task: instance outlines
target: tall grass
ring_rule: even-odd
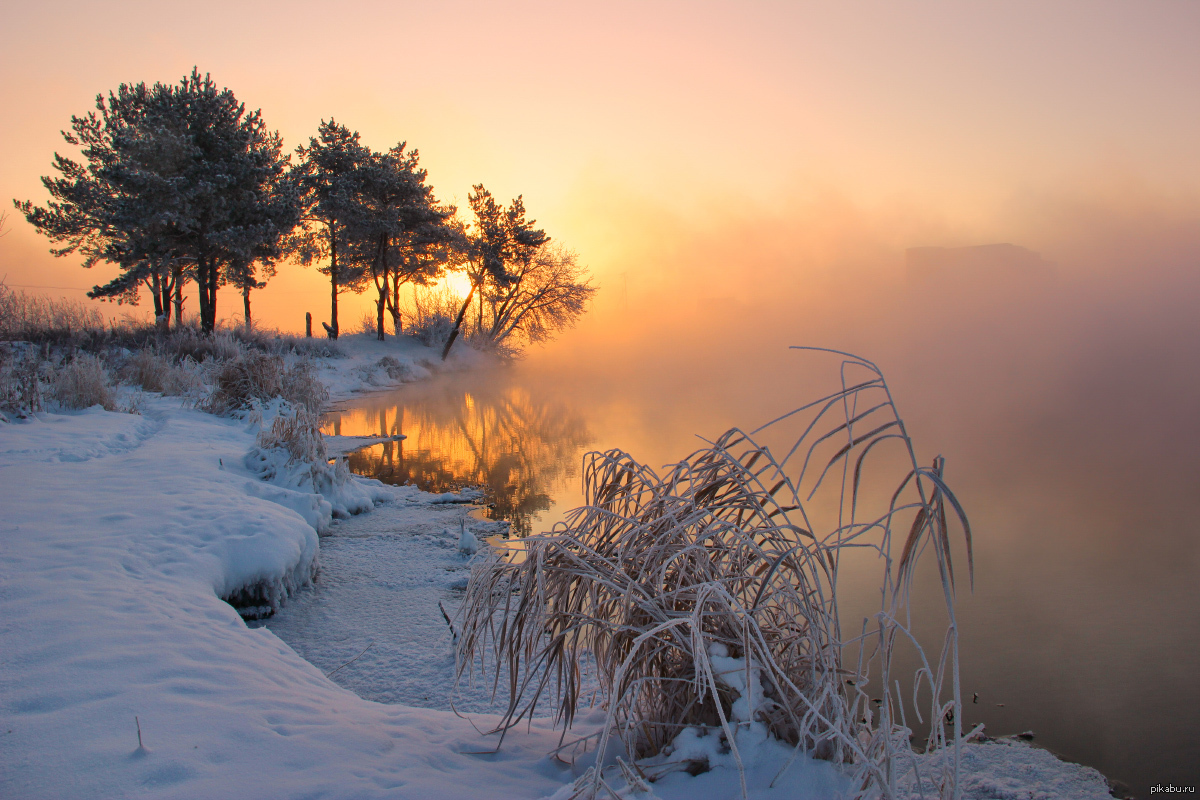
[[[881,371],[868,360],[842,353],[840,388],[752,432],[733,429],[660,475],[619,450],[587,455],[584,472],[585,503],[549,534],[529,538],[520,562],[495,554],[473,571],[461,612],[458,677],[480,667],[509,698],[496,732],[504,732],[548,702],[566,728],[582,704],[580,666],[588,652],[595,660],[608,718],[596,749],[602,754],[613,735],[636,760],[654,756],[655,772],[700,766],[670,759],[673,739],[687,728],[700,728],[720,736],[740,766],[739,732],[758,725],[799,751],[843,765],[861,796],[893,796],[903,755],[911,752],[899,682],[892,668],[893,653],[905,641],[918,652],[921,666],[912,680],[914,705],[922,689],[930,725],[927,747],[944,752],[942,774],[930,778],[945,796],[955,796],[961,716],[949,520],[961,526],[970,560],[971,531],[961,508],[942,478],[942,460],[921,467]],[[909,597],[915,565],[930,550],[937,564],[949,621],[939,656],[930,662],[914,635]],[[853,633],[843,633],[841,616],[846,590],[838,578],[845,558],[865,550],[879,556],[881,607]],[[759,440],[799,423],[799,433],[779,456]],[[879,483],[874,471],[902,463],[883,494],[866,491]],[[590,792],[601,791],[601,771],[596,771]]]
[[[303,406],[298,406],[289,414],[280,414],[274,419],[270,428],[266,428],[259,432],[256,441],[257,446],[263,449],[281,448],[287,451],[289,456],[289,464],[324,464],[327,458],[327,452],[324,440],[320,430],[320,416]]]
[[[78,352],[69,362],[61,367],[53,374],[53,394],[62,407],[70,409],[81,409],[99,405],[109,411],[116,410],[116,402],[111,387],[111,379],[106,368],[97,356]]]
[[[444,345],[454,327],[454,322],[462,300],[445,287],[424,287],[413,285],[412,305],[402,310],[405,320],[405,332],[430,347],[440,347]],[[466,331],[471,326],[463,326]]]
[[[271,401],[276,395],[318,414],[328,400],[328,391],[318,379],[309,358],[343,355],[333,344],[265,329],[250,330],[238,326],[205,334],[189,323],[164,332],[149,321],[131,318],[107,323],[97,309],[76,301],[38,297],[0,285],[0,411],[14,412],[18,417],[43,409],[48,396],[66,408],[81,408],[99,404],[111,409],[116,406],[109,368],[119,373],[123,380],[153,392],[182,396],[216,414]]]
[[[5,421],[4,411],[14,412],[19,418],[44,409],[44,393],[42,385],[41,364],[35,354],[30,352],[31,347],[0,342],[0,422]]]
[[[41,341],[48,337],[69,337],[90,331],[104,330],[107,326],[103,317],[97,309],[78,301],[40,297],[13,290],[0,281],[0,340],[34,340]]]

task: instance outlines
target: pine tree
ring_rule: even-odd
[[[60,256],[79,251],[87,268],[101,261],[119,264],[124,274],[89,294],[133,301],[141,284],[151,287],[159,320],[167,319],[172,300],[178,317],[182,311],[182,282],[189,278],[197,283],[202,330],[212,332],[217,320],[217,287],[256,261],[272,263],[281,256],[281,238],[297,224],[297,197],[283,178],[287,162],[278,133],[268,132],[258,111],[247,113],[228,88],[219,90],[211,78],[195,69],[177,85],[122,85],[107,98],[97,96],[97,112],[72,119],[72,133],[63,132],[67,143],[81,147],[86,165],[56,154],[54,166],[63,177],[42,179],[53,200],[42,209],[27,201],[16,206],[38,230],[63,246],[51,251]]]
[[[399,296],[400,287],[407,283],[426,285],[437,280],[460,251],[461,237],[450,221],[455,213],[454,206],[439,206],[427,181],[427,171],[418,168],[419,155],[416,150],[405,152],[406,144],[402,143],[384,153],[375,153],[363,167],[360,184],[362,206],[347,225],[347,259],[352,258],[369,273],[376,289],[376,333],[380,342],[385,339],[384,319],[385,309],[391,312],[394,330],[398,333],[402,330]]]
[[[154,296],[156,320],[168,324],[175,278],[186,280],[186,273],[171,269],[175,258],[164,238],[171,211],[169,177],[181,155],[176,143],[161,135],[157,143],[145,125],[151,90],[144,84],[133,86],[122,84],[114,94],[96,96],[96,111],[71,120],[71,131],[62,133],[67,144],[80,148],[85,161],[80,163],[55,153],[54,167],[62,177],[41,179],[53,199],[43,209],[28,202],[14,204],[37,230],[63,246],[50,248],[57,257],[79,252],[84,258],[83,266],[88,269],[103,261],[120,265],[123,273],[104,286],[96,286],[88,296],[136,304],[141,285],[149,286]]]
[[[332,119],[320,123],[317,137],[310,138],[309,147],[297,147],[298,162],[293,171],[293,182],[298,188],[301,200],[301,229],[290,239],[290,248],[306,266],[320,260],[329,260],[318,270],[331,278],[331,321],[325,326],[330,339],[339,338],[338,295],[347,290],[363,292],[368,270],[361,259],[348,258],[349,229],[361,226],[367,210],[364,206],[363,187],[371,161],[371,151],[359,143],[359,135]]]

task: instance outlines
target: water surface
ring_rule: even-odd
[[[584,334],[510,368],[452,376],[365,399],[330,419],[341,433],[404,433],[410,438],[361,452],[351,464],[356,471],[399,483],[411,480],[434,489],[483,482],[493,490],[491,515],[512,520],[519,534],[548,529],[581,500],[579,465],[585,450],[621,448],[654,467],[678,460],[732,426],[754,427],[812,397],[836,378],[837,360],[787,351],[789,342],[825,344],[863,351],[883,366],[923,462],[945,454],[948,478],[970,514],[975,532],[976,588],[958,587],[963,683],[969,723],[984,722],[993,736],[1032,730],[1040,744],[1130,784],[1140,797],[1156,782],[1195,783],[1200,776],[1200,738],[1195,731],[1200,695],[1200,457],[1200,379],[1195,368],[1200,332],[1189,303],[1200,297],[1193,282],[1176,283],[1170,292],[1107,291],[1068,282],[993,286],[990,291],[889,286],[904,302],[856,306],[834,322],[826,312],[784,314],[764,304],[762,328],[745,337],[714,329],[697,341],[661,327],[633,359],[621,348]],[[936,631],[940,592],[928,581],[915,594]]]

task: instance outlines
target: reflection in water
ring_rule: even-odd
[[[1200,704],[1200,581],[1200,414],[1200,371],[1195,368],[1200,339],[1200,227],[1192,216],[1176,233],[1104,238],[1119,225],[1087,225],[1088,248],[1047,253],[1060,268],[1042,280],[905,281],[894,269],[903,253],[835,293],[769,272],[748,273],[735,284],[695,279],[678,285],[722,289],[718,302],[684,292],[629,291],[628,305],[601,306],[553,348],[533,353],[508,379],[404,390],[402,419],[395,398],[367,398],[338,422],[346,433],[402,432],[413,437],[391,451],[397,479],[436,482],[491,481],[500,502],[542,509],[538,531],[582,500],[574,470],[585,440],[594,449],[622,448],[656,469],[697,449],[696,433],[714,438],[733,424],[752,428],[823,392],[817,381],[837,366],[785,350],[787,343],[827,345],[862,352],[883,367],[924,464],[940,452],[948,458],[948,476],[971,517],[976,544],[976,586],[959,585],[963,686],[968,724],[984,722],[992,735],[1034,730],[1040,743],[1127,782],[1144,798],[1155,782],[1195,783],[1200,756],[1194,711]],[[525,406],[527,438],[505,458],[550,466],[501,468],[497,443],[506,428],[483,421]],[[471,429],[435,469],[434,441],[453,438],[436,425]],[[936,580],[923,587],[919,576],[913,603],[923,610],[942,603]],[[707,256],[692,249],[677,274],[693,275]],[[477,459],[482,442],[498,455]],[[518,491],[522,468],[532,480]]]
[[[489,518],[509,520],[516,535],[529,535],[542,514],[552,506],[552,495],[566,482],[575,481],[582,451],[592,437],[581,415],[563,403],[532,394],[526,387],[514,384],[504,370],[466,376],[449,376],[364,400],[351,409],[327,415],[324,431],[328,433],[347,435],[407,436],[405,440],[385,442],[351,453],[348,464],[353,472],[393,484],[413,483],[428,491],[451,491],[466,485],[480,485],[489,491]]]

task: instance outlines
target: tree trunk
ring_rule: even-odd
[[[163,324],[162,328],[164,332],[169,331],[172,316],[171,297],[175,283],[174,279],[168,278],[165,269],[160,277],[161,304],[163,311]]]
[[[388,304],[388,308],[391,313],[391,330],[399,337],[404,331],[404,321],[401,317],[400,312],[400,281],[391,281],[391,300]]]
[[[214,263],[209,266],[209,327],[207,332],[211,333],[215,331],[217,319],[217,287],[218,283],[219,267]]]
[[[154,300],[155,328],[160,334],[169,329],[169,302],[164,303],[164,298],[168,298],[164,287],[164,283],[158,271],[154,270],[151,274],[150,286]]]
[[[330,269],[331,285],[331,323],[326,328],[328,338],[336,340],[339,334],[338,315],[338,273],[336,247],[336,242],[331,235],[331,265]]]
[[[312,338],[312,317],[311,312],[306,312],[305,317],[305,322],[306,338]]]
[[[331,276],[331,323],[325,326],[328,338],[336,340],[339,334],[338,327],[338,293],[336,273]]]
[[[444,347],[441,357],[442,361],[446,360],[453,344],[458,336],[466,312],[470,304],[477,287],[473,284],[457,316],[454,327]]]
[[[386,237],[381,237],[376,252],[374,262],[372,266],[372,274],[377,292],[376,303],[376,332],[378,341],[385,341],[384,313],[388,298],[389,276],[389,270],[386,263],[387,243]],[[379,279],[382,272],[382,285]]]
[[[399,336],[403,333],[401,312],[398,309],[398,298],[401,282],[398,275],[393,277],[390,297],[385,296],[386,304],[392,318],[394,335]]]
[[[201,332],[210,334],[212,331],[210,307],[211,297],[208,286],[209,282],[209,265],[207,257],[201,254],[197,262],[197,282],[199,297]]]
[[[244,319],[245,331],[248,335],[252,329],[252,323],[250,297],[250,288],[248,284],[243,287]]]
[[[385,341],[385,330],[384,315],[387,298],[387,292],[386,288],[379,291],[379,296],[376,303],[377,307],[377,341]]]
[[[175,265],[172,269],[172,279],[174,295],[173,300],[175,309],[176,329],[181,329],[184,323],[183,312],[184,299],[182,295],[183,278],[182,267]]]

